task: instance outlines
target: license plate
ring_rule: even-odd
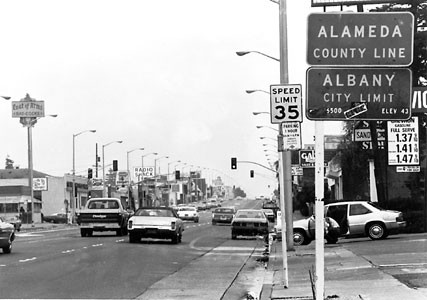
[[[155,229],[147,229],[147,233],[150,234],[156,234],[157,232],[157,230]]]

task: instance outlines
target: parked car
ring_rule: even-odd
[[[269,230],[269,223],[263,211],[259,209],[239,209],[236,213],[232,221],[231,226],[231,231],[232,239],[236,239],[238,235],[243,236],[249,236],[264,235],[268,234]]]
[[[315,220],[314,216],[310,216],[312,217],[297,220],[293,222],[293,241],[295,246],[307,245],[311,243],[315,238]],[[325,217],[324,222],[324,236],[328,244],[336,244],[340,235],[340,230],[339,226],[337,222],[331,218]],[[282,238],[281,215],[281,211],[278,211],[276,224],[274,228],[275,235],[277,240],[281,240]]]
[[[380,207],[376,203],[365,201],[346,201],[344,202],[338,202],[325,205],[325,216],[333,218],[340,226],[341,230],[341,236],[346,237],[367,236],[373,240],[384,239],[390,234],[395,234],[400,232],[400,230],[406,226],[406,221],[404,221],[402,212],[398,211],[386,210]]]
[[[181,242],[184,229],[183,221],[179,218],[176,212],[172,208],[166,207],[140,207],[128,221],[129,242],[134,243],[139,241],[143,238],[168,239],[171,239],[172,243],[176,244]]]
[[[218,223],[226,223],[231,224],[231,223],[236,212],[236,211],[235,207],[221,207],[214,209],[212,213],[212,225],[216,225]]]
[[[179,218],[183,220],[190,220],[195,222],[196,223],[200,222],[199,221],[199,214],[196,208],[197,207],[186,206],[182,206],[184,207],[178,207],[177,213]]]
[[[278,205],[277,206],[276,202],[272,201],[266,201],[264,202],[263,203],[262,208],[265,209],[272,209],[275,215],[276,217],[277,215],[277,211],[281,210],[280,209]]]
[[[3,253],[7,254],[11,253],[12,249],[12,242],[14,241],[15,237],[15,230],[14,225],[11,224],[7,222],[1,217],[0,218],[0,248],[2,248]]]
[[[270,222],[274,222],[275,220],[275,214],[273,210],[271,209],[262,209],[262,210],[265,214],[267,218]]]
[[[19,232],[21,230],[22,222],[19,218],[19,216],[14,216],[16,217],[11,217],[6,219],[6,223],[7,222],[13,225],[14,225],[15,230]]]
[[[43,222],[54,223],[67,223],[68,221],[67,214],[65,213],[54,213],[50,215],[43,215],[42,220]]]

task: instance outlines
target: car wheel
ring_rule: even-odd
[[[177,244],[179,240],[179,234],[177,231],[172,238],[171,241],[173,244]]]
[[[200,222],[199,221],[199,219],[197,218],[193,221],[196,223]]]
[[[93,235],[93,230],[89,229],[88,231],[87,229],[87,236],[92,237]]]
[[[231,235],[232,236],[232,240],[236,240],[237,238],[237,233],[236,235],[233,231]]]
[[[3,252],[3,253],[8,254],[10,254],[12,250],[12,243],[11,243],[7,246],[2,248]]]
[[[383,224],[379,223],[373,223],[369,225],[367,231],[367,235],[373,240],[377,240],[385,238],[387,236],[386,231],[386,230]]]
[[[293,241],[295,246],[299,246],[309,244],[309,242],[310,242],[306,236],[306,234],[301,230],[295,230],[293,234]]]
[[[132,233],[129,233],[129,243],[135,243],[139,241],[139,240],[138,236]]]
[[[178,243],[181,243],[182,241],[182,232],[180,232],[178,239]]]
[[[80,229],[81,237],[86,237],[88,235],[87,230],[83,229]]]
[[[212,225],[216,225],[216,222],[214,221],[212,221]]]

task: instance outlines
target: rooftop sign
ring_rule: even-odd
[[[368,13],[311,13],[308,18],[307,51],[307,61],[309,65],[328,66],[409,66],[413,59],[413,32],[414,16],[408,12],[391,12],[379,13],[372,12]]]

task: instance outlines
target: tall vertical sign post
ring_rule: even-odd
[[[20,118],[20,123],[25,127],[27,127],[28,139],[28,168],[29,170],[28,183],[30,191],[31,205],[31,221],[34,227],[34,219],[35,213],[33,183],[33,166],[32,143],[32,127],[36,124],[38,119],[45,116],[44,113],[44,101],[37,101],[29,96],[27,93],[25,97],[19,101],[12,101],[12,118]]]
[[[399,67],[411,65],[413,57],[413,30],[414,18],[412,14],[407,12],[367,13],[320,13],[312,14],[308,17],[307,62],[312,65],[323,66],[308,68],[307,76],[306,117],[316,121],[315,166],[315,175],[316,251],[316,299],[324,299],[324,171],[324,137],[323,124],[325,120],[405,120],[411,117],[411,95],[412,75],[411,70]]]

